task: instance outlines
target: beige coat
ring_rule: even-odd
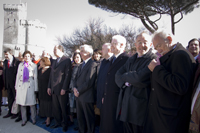
[[[29,78],[28,82],[23,83],[23,76],[24,62],[21,62],[19,65],[17,74],[15,87],[16,91],[16,102],[17,104],[25,106],[26,105],[34,105],[36,104],[36,100],[35,91],[38,91],[38,87],[37,74],[37,65],[31,62],[29,66],[28,65],[29,73]]]

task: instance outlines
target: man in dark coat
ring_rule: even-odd
[[[79,66],[77,74],[75,79],[74,86],[74,94],[76,97],[77,117],[79,129],[79,133],[94,133],[95,131],[95,121],[94,104],[96,100],[95,99],[95,82],[97,75],[97,70],[96,72],[97,65],[91,58],[93,51],[92,47],[89,45],[85,44],[80,47],[80,52],[82,60],[83,58],[83,63]]]
[[[99,70],[99,73],[97,79],[97,108],[101,109],[102,101],[104,90],[106,80],[107,72],[112,62],[111,63],[112,59],[113,53],[111,53],[111,44],[109,43],[105,43],[102,47],[102,57],[104,58],[101,63]]]
[[[192,55],[179,43],[175,43],[174,40],[173,35],[163,30],[155,32],[152,40],[154,47],[162,56],[157,60],[152,60],[148,67],[152,72],[152,78],[151,82],[152,88],[149,101],[148,112],[145,126],[144,127],[144,133],[188,133],[190,117],[191,103],[191,95],[192,91],[191,87],[194,75],[194,72],[196,63]]]
[[[8,106],[9,110],[7,114],[8,115],[3,116],[3,118],[7,118],[11,116],[12,116],[11,118],[13,119],[17,117],[19,115],[13,115],[11,112],[12,106],[15,99],[16,94],[15,87],[16,76],[19,63],[18,59],[13,56],[12,53],[13,52],[10,48],[6,48],[4,52],[5,58],[3,65],[3,74],[5,89],[7,90],[8,98]],[[20,117],[19,119],[21,119]]]
[[[103,133],[122,133],[123,131],[123,124],[121,121],[117,120],[116,119],[116,113],[118,98],[120,90],[120,89],[115,82],[115,75],[116,73],[123,64],[127,61],[128,57],[128,55],[124,53],[125,48],[126,44],[126,40],[123,36],[117,35],[116,35],[112,37],[111,48],[111,52],[114,53],[113,60],[112,58],[112,63],[107,72],[106,81],[104,85],[104,91],[102,101],[102,105],[100,111],[101,117],[100,128],[100,132]]]
[[[151,72],[148,67],[148,66],[151,61],[152,60],[156,58],[156,54],[152,53],[152,49],[150,48],[152,44],[151,40],[151,36],[146,33],[147,32],[143,32],[138,35],[137,34],[135,45],[137,52],[136,54],[129,58],[127,62],[118,70],[115,76],[115,81],[117,85],[121,88],[118,103],[117,114],[117,118],[119,117],[120,120],[124,122],[124,125],[126,125],[126,130],[127,132],[136,133],[142,133],[142,132],[145,116],[147,109],[148,102],[150,91],[150,80]]]
[[[56,45],[54,48],[54,53],[57,58],[56,62],[55,60],[51,68],[50,78],[49,80],[48,89],[47,91],[49,95],[52,95],[52,99],[53,115],[54,119],[55,117],[56,124],[50,127],[52,128],[56,128],[62,125],[63,126],[63,130],[65,133],[68,129],[68,121],[69,103],[68,93],[69,91],[69,86],[71,78],[71,60],[65,56],[64,55],[64,49],[62,45]]]

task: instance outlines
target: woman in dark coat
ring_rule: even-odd
[[[2,97],[2,91],[4,86],[3,77],[3,61],[0,61],[0,114],[1,116],[1,111]]]
[[[72,89],[74,88],[74,80],[78,70],[78,67],[82,61],[81,57],[79,52],[75,52],[73,56],[72,70],[73,70],[71,79],[70,84],[71,93],[69,93],[70,108],[70,114],[71,112],[70,119],[71,123],[73,123],[73,119],[72,114],[76,112],[75,108],[76,110],[75,103],[75,99],[74,94]]]
[[[45,121],[47,128],[50,124],[50,117],[52,117],[52,97],[47,94],[47,91],[49,79],[51,70],[50,65],[51,65],[50,61],[47,57],[43,57],[40,62],[41,69],[38,72],[38,80],[39,96],[40,104],[39,115],[42,117],[47,117],[46,121]]]

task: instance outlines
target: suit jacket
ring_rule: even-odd
[[[62,56],[59,62],[54,61],[51,67],[50,80],[49,78],[48,88],[50,88],[52,92],[52,94],[60,95],[61,89],[62,89],[68,92],[69,90],[69,86],[71,78],[71,71],[72,73],[71,66],[71,60],[65,56]]]
[[[118,70],[115,76],[115,80],[117,85],[121,88],[120,91],[118,103],[117,114],[117,118],[119,116],[120,120],[124,122],[128,122],[139,126],[143,126],[146,112],[147,110],[148,102],[150,91],[150,80],[151,72],[148,67],[149,63],[154,59],[156,58],[156,55],[152,52],[151,48],[146,54],[141,57],[137,58],[138,54],[136,54],[129,58],[127,62]],[[127,82],[131,84],[132,85],[128,87],[124,86],[125,88],[121,87]],[[119,115],[119,114],[121,110],[121,114]]]
[[[97,64],[91,59],[90,58],[83,68],[82,67],[83,64],[80,65],[78,69],[77,76],[76,74],[75,82],[74,84],[77,89],[79,93],[79,97],[76,98],[80,100],[80,101],[90,103],[94,103],[96,101],[95,98],[95,82],[97,74],[96,67],[97,69]]]
[[[144,129],[144,133],[187,133],[189,128],[190,115],[191,105],[191,95],[192,91],[191,87],[194,75],[195,65],[195,61],[193,57],[181,44],[177,44],[175,48],[170,51],[160,58],[161,65],[156,66],[152,73],[152,78],[151,82],[152,88],[149,101],[148,113],[146,123]]]
[[[101,120],[100,128],[100,132],[105,133],[118,133],[122,132],[123,128],[122,129],[123,124],[118,120],[116,120],[116,112],[118,99],[120,91],[120,89],[115,82],[115,75],[118,70],[124,65],[129,57],[127,54],[123,53],[118,56],[118,57],[110,67],[109,67],[106,78],[106,81],[104,85],[104,102],[101,108],[100,112],[103,117]]]
[[[3,67],[3,74],[5,89],[11,88],[14,89],[15,85],[16,77],[18,66],[20,62],[18,59],[13,56],[13,59],[12,64],[11,62],[9,69],[8,66],[8,60],[4,60]]]

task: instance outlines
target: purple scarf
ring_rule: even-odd
[[[29,64],[24,61],[24,65],[23,74],[23,82],[27,82],[29,78],[29,73],[28,66]]]

